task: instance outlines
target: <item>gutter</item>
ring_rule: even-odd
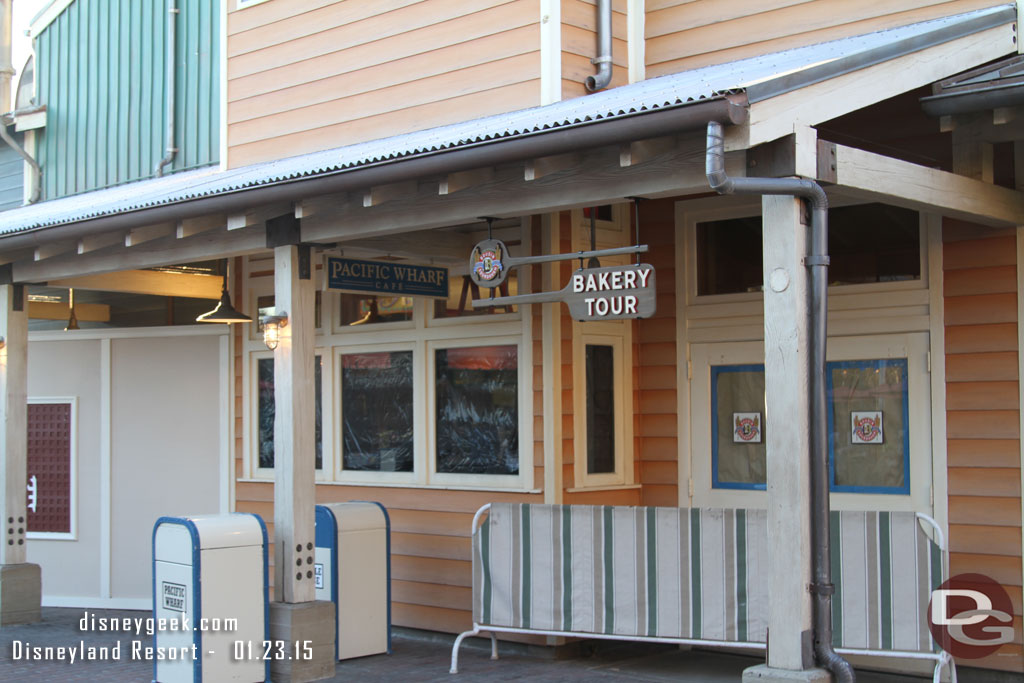
[[[949,92],[920,98],[920,103],[925,114],[932,117],[937,117],[975,112],[989,109],[1021,106],[1024,102],[1024,84],[1018,82],[970,89],[958,92]]]
[[[724,135],[721,123],[709,122],[707,129],[706,171],[710,186],[721,194],[787,195],[804,198],[811,208],[811,232],[810,253],[804,259],[805,266],[811,269],[807,320],[810,350],[806,355],[810,380],[809,422],[810,426],[810,524],[812,544],[812,583],[810,587],[814,603],[813,613],[814,651],[817,662],[832,672],[837,683],[853,683],[855,676],[852,666],[833,649],[831,596],[835,590],[831,580],[829,520],[830,516],[825,358],[827,333],[828,201],[824,190],[815,181],[795,178],[732,178],[726,175],[724,153]]]
[[[310,178],[295,178],[235,190],[216,195],[58,225],[37,227],[0,237],[0,249],[36,246],[44,239],[76,239],[102,232],[217,213],[233,213],[276,202],[294,202],[314,196],[353,191],[430,176],[560,154],[583,149],[704,129],[710,120],[729,125],[743,123],[747,115],[745,104],[722,96],[677,106],[661,108],[609,119],[587,121],[515,137],[484,141],[451,149],[433,151],[399,159],[384,160],[358,167],[336,170]]]

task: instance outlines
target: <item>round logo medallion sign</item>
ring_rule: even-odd
[[[1004,644],[1013,642],[1013,606],[1007,591],[999,584],[990,578],[980,574],[962,574],[950,578],[932,593],[927,616],[930,630],[937,643],[946,651],[958,658],[977,659],[993,654]]]

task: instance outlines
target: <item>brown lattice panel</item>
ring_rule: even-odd
[[[71,403],[66,403],[28,404],[28,476],[37,478],[37,510],[28,509],[27,530],[37,532],[71,532]]]

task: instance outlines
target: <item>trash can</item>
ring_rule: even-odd
[[[338,660],[391,652],[390,537],[390,520],[384,505],[374,502],[348,502],[315,506],[315,583],[317,600],[329,600],[335,604],[337,617],[336,642],[336,656]]]
[[[257,514],[233,514],[187,517],[161,517],[155,524],[153,534],[153,613],[156,623],[152,652],[148,652],[154,663],[154,681],[161,683],[213,681],[257,682],[269,680],[269,660],[264,659],[264,645],[269,638],[267,530],[262,520]]]

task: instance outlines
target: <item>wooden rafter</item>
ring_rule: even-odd
[[[920,210],[938,212],[948,216],[995,226],[1016,226],[1024,220],[1024,193],[963,176],[824,141],[819,141],[819,160],[828,160],[836,169],[824,168],[818,174],[820,179],[833,182],[845,193],[864,198]]]

